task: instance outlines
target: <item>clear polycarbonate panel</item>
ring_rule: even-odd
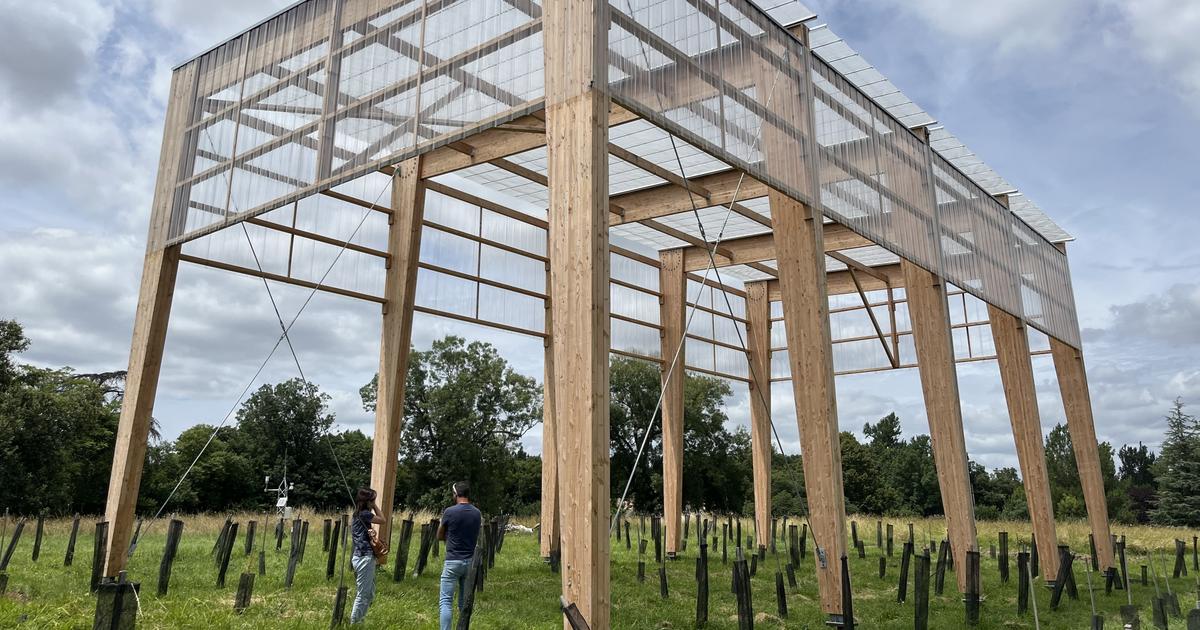
[[[616,101],[687,142],[800,199],[809,199],[811,177],[806,169],[807,89],[804,67],[804,51],[800,43],[757,8],[744,1],[694,0],[609,0],[609,88]]]
[[[155,246],[181,242],[284,205],[351,179],[523,115],[540,106],[544,85],[540,3],[497,0],[309,0],[292,7],[177,69],[171,97],[178,114],[167,130],[169,147],[178,147],[178,175],[175,179],[169,230]]]

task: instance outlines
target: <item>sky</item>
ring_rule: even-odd
[[[807,6],[907,94],[1077,238],[1068,247],[1099,440],[1159,445],[1171,400],[1200,405],[1200,250],[1194,244],[1200,225],[1200,3],[1159,0],[1007,0],[1003,2],[948,0],[808,1]],[[34,3],[0,0],[0,231],[0,317],[20,320],[33,343],[23,361],[89,373],[126,368],[171,69],[288,4],[277,0],[117,0],[60,0]],[[260,281],[184,264],[178,277],[155,414],[168,438],[197,423],[218,423],[235,409],[241,392],[277,337],[278,325]],[[291,335],[306,375],[328,393],[340,427],[372,432],[373,418],[362,410],[358,390],[378,369],[380,306],[322,294],[313,299]],[[907,436],[927,432],[918,373],[908,370],[837,378],[841,428],[861,433],[862,425],[895,410]],[[988,467],[1017,465],[996,364],[984,362],[958,366],[968,453]],[[420,349],[447,332],[493,342],[517,370],[541,380],[541,341],[418,315],[413,340]],[[1047,356],[1033,358],[1044,431],[1064,420],[1052,364]],[[786,453],[799,451],[789,387],[777,384],[772,392],[775,421]],[[255,387],[297,375],[282,353],[265,368]],[[279,286],[272,288],[285,316],[298,310],[308,291]],[[731,424],[746,425],[749,394],[737,387],[728,407]],[[540,428],[534,428],[523,440],[529,451],[540,452]]]

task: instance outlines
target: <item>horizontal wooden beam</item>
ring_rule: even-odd
[[[838,295],[856,293],[858,289],[848,271],[827,272],[827,295]],[[903,276],[899,263],[874,267],[872,269],[890,279],[892,288],[899,288],[904,286]],[[859,276],[858,280],[864,291],[886,290],[890,286],[876,277],[868,276]],[[773,301],[780,301],[781,295],[777,280],[772,280],[767,283],[769,299]]]
[[[327,285],[321,285],[317,283],[268,272],[261,272],[256,269],[201,258],[184,254],[180,256],[180,261],[222,270],[291,285],[376,303],[385,304],[386,300],[381,297]]]
[[[716,261],[718,267],[752,264],[776,259],[773,234],[765,233],[759,235],[723,240]],[[825,252],[830,252],[867,246],[875,244],[840,224],[831,223],[824,226],[824,234]],[[692,247],[685,250],[685,269],[689,271],[701,271],[709,266],[708,254],[701,247]]]

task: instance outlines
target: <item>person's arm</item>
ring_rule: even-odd
[[[446,541],[446,515],[447,514],[443,513],[437,532],[437,539],[440,541]]]
[[[371,522],[374,524],[382,524],[386,522],[382,514],[382,510],[380,509],[375,501],[372,501],[371,505],[374,515]]]

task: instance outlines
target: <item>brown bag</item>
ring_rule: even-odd
[[[386,557],[389,551],[386,542],[380,539],[375,529],[373,528],[368,528],[368,537],[372,548],[373,556],[377,559],[381,561],[381,563],[386,562]]]

